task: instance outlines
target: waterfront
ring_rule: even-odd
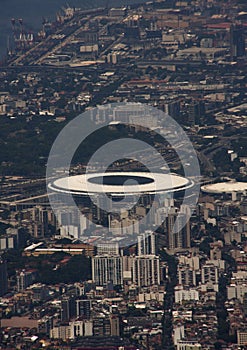
[[[12,30],[11,25],[11,18],[17,19],[22,18],[25,27],[31,30],[29,32],[35,32],[42,28],[42,18],[46,18],[50,20],[54,20],[57,12],[62,11],[62,7],[72,6],[79,7],[83,9],[106,6],[113,6],[138,2],[137,0],[118,0],[113,2],[113,0],[94,0],[90,1],[84,0],[75,0],[67,2],[66,0],[51,0],[53,1],[45,0],[44,1],[38,0],[9,0],[11,1],[4,0],[0,0],[0,56],[1,58],[6,54],[8,38],[11,41]]]

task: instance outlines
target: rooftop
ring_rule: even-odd
[[[212,193],[218,194],[223,193],[242,192],[247,191],[247,182],[238,182],[228,181],[230,182],[225,182],[210,184],[202,186],[201,189],[203,192]]]
[[[138,172],[109,172],[107,173],[99,173],[78,175],[60,178],[49,184],[49,188],[53,191],[63,193],[69,193],[79,195],[85,195],[105,193],[117,196],[122,196],[128,194],[130,195],[143,193],[174,192],[184,190],[193,186],[193,184],[189,179],[173,174],[158,173]]]

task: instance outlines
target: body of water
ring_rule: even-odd
[[[18,24],[18,18],[23,18],[23,26],[32,32],[35,32],[42,28],[42,19],[46,18],[50,20],[55,20],[57,12],[61,11],[62,7],[73,6],[85,9],[99,7],[112,6],[110,7],[140,2],[140,0],[89,0],[40,0],[0,0],[0,57],[3,57],[7,51],[8,36],[11,40],[12,34],[11,18],[15,18]]]

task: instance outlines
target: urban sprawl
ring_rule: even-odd
[[[12,33],[8,41],[7,53],[0,66],[0,349],[156,350],[228,350],[247,349],[247,77],[246,45],[247,41],[247,3],[243,0],[200,0],[180,1],[168,0],[142,3],[123,7],[107,7],[87,10],[66,6],[56,14],[56,19],[52,23],[45,19],[38,33],[30,33],[27,24],[21,19],[11,19]],[[192,179],[201,189],[197,203],[194,208],[184,205],[180,196],[153,198],[152,194],[145,193],[131,210],[109,214],[83,196],[77,203],[83,215],[73,208],[64,206],[55,217],[47,195],[45,174],[49,152],[56,137],[66,124],[78,115],[95,107],[104,114],[105,104],[135,102],[135,115],[142,116],[142,125],[134,126],[132,112],[128,111],[128,125],[122,126],[113,118],[105,134],[85,142],[75,155],[71,168],[71,175],[84,174],[88,160],[97,147],[110,140],[110,136],[137,137],[151,144],[165,160],[172,172],[184,176],[183,169],[172,146],[155,133],[160,125],[143,113],[143,104],[153,106],[171,116],[185,131],[192,143],[197,155],[201,171],[200,178]],[[123,159],[112,164],[110,171],[131,172],[146,171],[140,162]],[[144,163],[159,171],[159,158],[147,156]],[[131,242],[127,247],[122,242],[126,236]],[[148,215],[145,225],[137,223]],[[122,115],[129,108],[123,105]],[[184,147],[178,140],[175,147]]]

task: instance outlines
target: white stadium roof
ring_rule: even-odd
[[[210,184],[202,186],[201,189],[203,192],[215,194],[226,193],[239,192],[244,193],[242,192],[247,191],[247,182],[238,182],[228,181],[230,182],[225,182]]]
[[[48,185],[50,190],[61,193],[69,193],[77,195],[85,195],[105,193],[115,196],[119,196],[141,194],[152,194],[159,193],[176,192],[186,190],[194,185],[192,181],[184,177],[174,174],[139,172],[109,172],[105,173],[86,174],[64,177],[56,180]]]

